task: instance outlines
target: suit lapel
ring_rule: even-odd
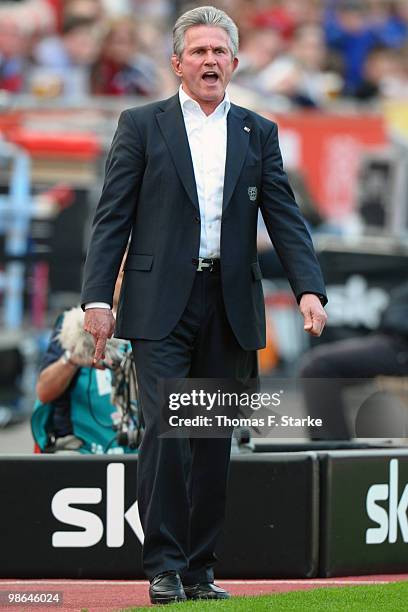
[[[241,171],[247,152],[249,144],[250,133],[243,128],[250,127],[250,123],[244,120],[247,115],[246,111],[232,104],[227,117],[227,144],[223,202],[223,211],[224,213],[230,201]]]
[[[181,181],[193,205],[199,210],[199,204],[193,166],[189,144],[181,109],[178,94],[168,100],[162,111],[156,115],[158,123],[171,155]],[[237,182],[248,150],[250,133],[244,130],[245,125],[250,127],[250,123],[244,120],[247,115],[246,111],[232,104],[227,117],[227,144],[223,202],[223,211],[225,211],[230,201]]]
[[[193,165],[186,131],[181,109],[179,102],[179,96],[177,94],[169,100],[164,110],[156,115],[158,123],[171,155],[181,182],[194,206],[199,210],[199,205]]]

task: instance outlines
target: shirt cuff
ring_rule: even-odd
[[[85,310],[92,308],[98,308],[107,309],[111,309],[111,308],[110,304],[103,302],[92,302],[85,304]]]

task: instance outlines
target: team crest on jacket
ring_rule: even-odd
[[[257,198],[257,195],[258,191],[256,186],[251,186],[249,187],[248,188],[248,193],[250,201],[254,202]]]

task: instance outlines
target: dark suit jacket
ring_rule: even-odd
[[[81,302],[102,301],[112,303],[112,295],[121,260],[131,231],[130,251],[127,257],[115,332],[118,337],[159,340],[169,334],[180,318],[187,303],[196,273],[192,259],[198,257],[200,238],[200,212],[191,156],[178,94],[170,99],[124,111],[121,115],[107,161],[105,183],[96,212],[85,268]],[[265,327],[264,304],[256,243],[258,207],[260,207],[270,236],[285,269],[292,288],[297,298],[306,292],[325,294],[324,284],[309,234],[304,224],[282,166],[276,124],[253,112],[232,104],[227,119],[227,148],[221,234],[221,271],[223,295],[228,319],[241,346],[248,351],[265,346]]]

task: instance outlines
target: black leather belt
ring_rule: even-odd
[[[202,258],[193,258],[192,260],[193,264],[197,266],[195,271],[200,272],[207,271],[211,272],[214,270],[218,270],[220,266],[220,259]]]

